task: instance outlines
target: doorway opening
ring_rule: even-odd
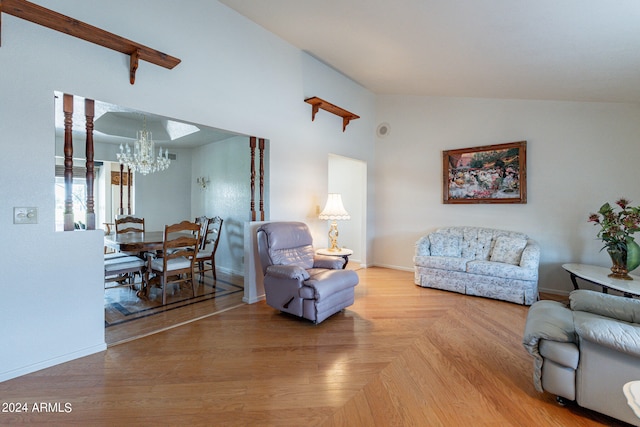
[[[333,154],[328,155],[328,193],[341,193],[345,209],[349,212],[351,219],[347,221],[341,221],[339,225],[340,229],[340,244],[354,251],[350,259],[351,262],[366,266],[367,254],[366,234],[367,228],[367,163],[361,160]]]

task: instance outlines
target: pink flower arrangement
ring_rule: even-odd
[[[631,235],[640,230],[640,207],[632,207],[629,200],[622,198],[614,203],[621,209],[617,211],[608,203],[603,204],[597,213],[590,214],[588,221],[600,226],[597,236],[604,242],[604,248],[626,252],[628,240],[632,239]]]

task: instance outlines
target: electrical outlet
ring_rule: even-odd
[[[37,207],[14,207],[14,224],[37,224]]]

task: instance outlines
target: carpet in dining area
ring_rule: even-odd
[[[211,277],[205,276],[204,281],[196,281],[195,296],[192,295],[191,286],[187,283],[180,286],[170,284],[167,290],[167,303],[162,306],[162,290],[157,287],[151,287],[148,298],[141,298],[137,297],[138,282],[132,287],[127,286],[109,287],[105,288],[105,329],[133,321],[167,313],[175,310],[192,308],[196,305],[207,304],[213,309],[222,309],[241,300],[244,290],[242,277],[218,273],[218,279],[214,281]]]

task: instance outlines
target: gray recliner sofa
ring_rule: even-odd
[[[319,323],[354,303],[354,287],[360,282],[356,271],[343,269],[347,261],[341,257],[316,255],[312,243],[312,237],[306,224],[299,222],[271,222],[258,227],[257,234],[258,252],[264,275],[264,284],[266,300],[268,305],[281,311]]]
[[[640,380],[640,300],[611,295],[588,290],[576,290],[570,293],[570,302],[568,306],[556,301],[544,300],[534,303],[528,311],[523,340],[523,345],[534,358],[533,380],[536,390],[549,392],[557,396],[560,403],[564,400],[574,401],[581,406],[635,425],[640,425],[640,420],[627,403],[627,399],[623,392],[624,385],[631,381]]]

